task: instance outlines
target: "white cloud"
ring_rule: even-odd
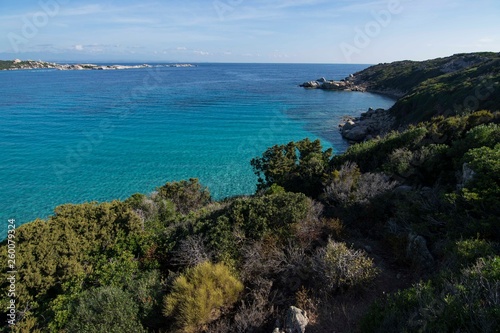
[[[495,41],[494,38],[488,37],[484,37],[480,39],[477,41],[480,43],[493,43]]]
[[[78,51],[83,51],[84,49],[83,45],[79,44],[77,45],[76,46],[75,44],[74,49]]]

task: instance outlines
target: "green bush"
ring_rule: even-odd
[[[314,267],[320,286],[328,291],[326,292],[341,290],[354,287],[365,287],[369,285],[377,275],[379,271],[374,265],[373,260],[367,256],[365,252],[361,250],[355,250],[350,248],[344,243],[329,240],[326,246],[318,250],[314,258]]]
[[[169,182],[157,189],[159,197],[169,200],[175,204],[177,210],[182,214],[188,214],[188,213],[199,209],[211,202],[211,197],[209,191],[200,184],[198,179],[192,178],[187,181],[183,180],[178,182]]]
[[[400,291],[384,300],[376,303],[362,321],[361,330],[365,332],[492,332],[497,332],[500,324],[500,300],[497,296],[500,292],[500,256],[485,259],[481,258],[472,267],[463,269],[458,277],[454,277],[435,282],[420,283],[408,289]]]
[[[329,161],[333,152],[331,148],[323,151],[319,140],[311,141],[307,138],[297,142],[291,142],[285,145],[276,145],[266,150],[261,157],[252,159],[251,164],[258,178],[258,190],[266,189],[274,184],[281,186],[287,191],[294,192],[300,192],[313,197],[321,194],[322,182],[328,172],[329,166]]]
[[[372,172],[380,168],[383,164],[387,162],[391,153],[398,149],[408,149],[412,151],[421,146],[423,140],[429,131],[423,127],[412,127],[402,133],[396,132],[392,132],[383,138],[379,138],[350,146],[344,154],[335,156],[331,162],[334,168],[339,168],[345,163],[349,161],[357,164],[362,172]]]
[[[89,333],[108,332],[112,333],[125,332],[145,332],[138,319],[138,307],[133,300],[132,295],[116,287],[102,287],[95,289],[91,289],[83,292],[73,305],[73,309],[66,327],[66,331],[70,332]]]
[[[238,257],[239,251],[243,242],[250,240],[258,240],[268,237],[274,237],[277,241],[285,243],[292,237],[293,225],[303,220],[308,214],[311,207],[311,200],[301,193],[284,192],[275,194],[244,198],[238,198],[234,200],[225,208],[215,212],[206,218],[201,219],[198,223],[195,232],[204,235],[211,250],[222,260]]]
[[[449,198],[456,206],[463,217],[459,220],[462,224],[467,235],[473,235],[477,233],[490,239],[496,240],[500,240],[500,226],[498,222],[498,217],[500,213],[500,144],[497,144],[494,148],[484,147],[472,149],[465,154],[464,160],[474,173],[471,178],[465,183],[463,188],[455,194],[451,194]]]
[[[447,265],[453,269],[462,269],[473,264],[480,258],[485,258],[494,253],[495,253],[495,247],[494,243],[481,239],[468,239],[456,241],[450,249],[450,251],[447,257]]]
[[[243,289],[243,285],[231,272],[224,264],[213,264],[209,262],[205,262],[191,269],[188,269],[186,273],[179,276],[173,283],[172,290],[164,299],[164,314],[172,318],[175,322],[178,329],[184,332],[193,332],[205,325],[216,319],[221,315],[223,311],[231,307],[238,299]]]
[[[19,270],[19,275],[16,284],[16,301],[19,309],[30,308],[37,318],[46,310],[50,301],[63,291],[62,287],[65,283],[83,276],[88,276],[97,265],[100,258],[104,257],[108,260],[120,256],[119,253],[128,253],[132,257],[140,253],[142,234],[142,224],[140,218],[126,205],[117,201],[109,203],[89,203],[77,205],[66,204],[55,208],[55,215],[50,217],[47,221],[39,220],[23,225],[17,229],[17,245],[16,265],[24,268]],[[133,265],[133,261],[125,260],[127,264]]]
[[[455,160],[457,167],[460,167],[463,162],[462,159],[466,152],[472,149],[484,147],[493,148],[496,144],[500,142],[500,125],[492,123],[477,126],[468,131],[463,139],[456,141],[452,143],[452,148],[450,149],[449,156]]]

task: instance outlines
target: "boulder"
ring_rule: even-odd
[[[468,163],[463,163],[462,168],[462,174],[461,181],[457,186],[458,189],[461,189],[465,187],[467,183],[471,181],[474,177],[475,176],[475,172],[469,167]]]
[[[309,320],[305,311],[293,306],[291,306],[288,310],[286,315],[285,322],[284,332],[289,333],[304,333]]]
[[[362,125],[359,125],[355,126],[351,129],[347,130],[343,129],[342,132],[342,136],[346,139],[351,141],[360,142],[364,140],[368,134],[368,127]]]
[[[343,131],[347,131],[352,129],[353,127],[354,129],[355,123],[353,120],[349,120],[347,121],[341,126]]]
[[[309,82],[305,82],[299,86],[306,88],[318,88],[320,85],[320,83],[316,81],[307,81]]]
[[[412,262],[415,267],[422,270],[431,268],[434,262],[434,259],[427,246],[425,238],[419,235],[412,233],[408,234],[408,243],[406,251],[406,256],[408,260]]]
[[[322,83],[327,82],[326,78],[323,77],[317,80],[315,81]]]

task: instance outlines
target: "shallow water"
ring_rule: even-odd
[[[137,192],[148,193],[168,181],[198,177],[217,199],[233,195],[254,193],[256,181],[249,162],[270,146],[304,138],[321,139],[324,147],[333,147],[336,153],[344,152],[348,144],[339,136],[337,126],[343,115],[356,115],[371,107],[389,108],[395,101],[387,97],[368,93],[309,90],[298,87],[301,82],[325,76],[329,79],[340,79],[367,66],[361,65],[254,64],[200,64],[192,68],[162,67],[108,71],[0,71],[0,184],[0,230],[4,235],[9,217],[16,219],[18,225],[39,217],[46,218],[59,204],[123,199]]]

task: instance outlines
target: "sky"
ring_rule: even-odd
[[[494,0],[273,0],[143,0],[139,1],[127,0],[17,0],[0,2],[0,59],[29,59],[50,61],[179,62],[302,63],[348,63],[371,64],[401,60],[422,60],[462,53],[484,51],[500,52],[500,0]]]

